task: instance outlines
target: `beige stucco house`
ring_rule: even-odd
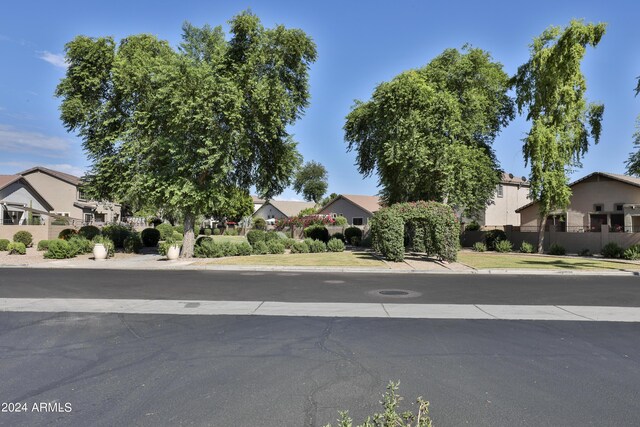
[[[80,189],[81,180],[76,176],[42,167],[35,167],[19,173],[51,206],[50,212],[62,217],[67,217],[77,223],[86,224],[96,224],[118,222],[121,218],[121,205],[109,202],[100,202],[86,199]]]
[[[359,226],[364,226],[368,224],[369,220],[381,207],[381,202],[378,196],[358,195],[351,195],[343,194],[333,199],[318,212],[322,215],[329,215],[334,218],[341,216],[345,217],[350,225]]]
[[[20,175],[0,175],[0,226],[13,225],[38,225],[46,223],[49,213],[53,208],[31,185],[25,178]]]
[[[266,220],[273,219],[277,220],[280,219],[286,219],[290,217],[298,215],[301,210],[315,207],[315,202],[291,201],[283,201],[269,200],[262,205],[253,213],[253,218],[262,218]]]
[[[601,225],[609,225],[612,231],[640,232],[640,179],[624,175],[601,172],[594,172],[570,184],[572,192],[570,204],[566,210],[553,212],[549,218],[548,224],[555,224],[557,230],[578,232],[589,231],[601,231]],[[538,202],[532,202],[522,207],[517,210],[521,218],[521,227],[537,228],[539,221]]]
[[[516,226],[520,225],[520,215],[515,211],[519,208],[531,202],[529,195],[530,184],[525,177],[516,177],[512,174],[503,173],[502,178],[496,189],[495,195],[490,203],[485,210],[479,215],[478,222],[480,225],[488,228],[501,227],[508,225]]]

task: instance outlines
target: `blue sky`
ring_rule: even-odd
[[[224,25],[234,15],[249,7],[267,27],[279,24],[303,29],[317,43],[319,58],[310,70],[311,104],[305,115],[292,129],[304,158],[324,163],[329,173],[329,192],[359,194],[377,194],[377,177],[362,179],[354,165],[355,154],[346,152],[342,127],[354,99],[367,100],[377,84],[389,80],[402,71],[423,66],[445,49],[469,43],[486,50],[512,75],[528,58],[530,41],[550,25],[565,25],[573,18],[583,18],[588,22],[608,22],[607,32],[598,47],[588,51],[582,68],[587,78],[589,100],[605,103],[602,140],[598,146],[592,146],[583,163],[584,167],[572,175],[574,179],[594,171],[624,172],[624,162],[631,150],[635,119],[640,112],[640,97],[634,97],[635,79],[640,73],[640,58],[637,54],[637,43],[640,38],[640,5],[633,1],[551,1],[527,2],[501,1],[329,1],[194,1],[172,2],[119,0],[106,2],[70,1],[10,2],[3,5],[0,23],[0,174],[14,173],[35,165],[42,165],[79,175],[88,165],[78,138],[66,132],[59,119],[58,100],[53,97],[55,87],[65,71],[61,56],[65,44],[77,35],[124,37],[131,34],[150,33],[175,45],[179,43],[182,23]],[[520,117],[501,133],[494,146],[503,169],[518,176],[529,174],[521,156],[522,139],[530,125]],[[286,190],[279,198],[300,199],[292,190]]]

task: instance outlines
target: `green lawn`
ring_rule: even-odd
[[[232,257],[203,261],[207,264],[232,265],[288,266],[311,267],[369,267],[387,268],[383,262],[364,252],[346,252],[336,253],[332,252],[322,253],[294,254],[270,255],[257,255]]]
[[[458,262],[465,264],[476,269],[529,269],[560,270],[598,270],[621,271],[640,271],[640,264],[630,263],[622,261],[606,261],[595,258],[581,257],[559,257],[529,254],[519,254],[515,253],[507,254],[491,252],[472,252],[462,251],[458,253]]]

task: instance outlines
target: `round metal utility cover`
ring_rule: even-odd
[[[368,294],[376,297],[397,298],[414,298],[423,295],[419,292],[402,289],[377,289],[379,290],[374,290],[367,292]]]

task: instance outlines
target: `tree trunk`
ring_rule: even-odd
[[[546,228],[547,219],[547,214],[540,218],[540,220],[538,234],[538,245],[537,252],[541,254],[544,253],[543,246],[544,242],[545,226]]]
[[[184,232],[182,248],[180,258],[191,258],[194,256],[195,238],[194,234],[195,220],[196,219],[195,215],[191,213],[186,213],[184,221]]]

